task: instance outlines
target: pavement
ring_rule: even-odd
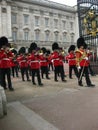
[[[84,86],[83,87],[79,87],[77,83],[77,78],[73,74],[73,79],[69,79],[67,74],[66,78],[67,82],[62,82],[60,78],[58,80],[60,81],[54,83],[53,74],[52,72],[50,75],[50,80],[43,79],[42,81],[44,85],[45,86],[41,87],[37,85],[32,85],[32,82],[22,81],[21,78],[13,78],[12,80],[13,86],[15,90],[13,92],[8,90],[5,91],[7,99],[7,115],[0,119],[0,130],[98,130],[98,82],[98,76],[96,76],[90,77],[92,81],[92,82],[97,86],[93,88],[85,87],[86,83],[83,77],[83,82]]]

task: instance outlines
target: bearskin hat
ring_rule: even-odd
[[[21,54],[25,54],[26,52],[26,48],[24,47],[22,47],[20,48],[18,53]]]
[[[30,48],[31,52],[33,50],[35,50],[37,49],[37,45],[34,41],[33,43],[31,43]]]
[[[46,50],[47,54],[51,54],[51,51],[48,49]]]
[[[43,47],[41,49],[43,53],[46,53],[46,49],[47,48]]]
[[[8,38],[4,36],[3,35],[0,39],[0,48],[2,48],[2,46],[8,46]]]
[[[81,37],[77,39],[77,47],[80,48],[82,46],[84,46],[85,42],[84,38],[82,37]]]
[[[84,49],[88,49],[86,48],[88,47],[86,43],[84,43]]]
[[[69,50],[68,48],[68,53],[70,53],[70,51],[75,51],[75,47],[77,46],[73,45],[70,45]]]
[[[14,49],[14,47],[11,51],[12,53],[17,54],[17,50]]]
[[[59,46],[57,42],[54,42],[52,45],[52,49],[54,52],[55,49],[59,49]]]

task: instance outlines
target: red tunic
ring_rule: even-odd
[[[88,66],[89,64],[87,59],[86,58],[88,57],[86,51],[84,50],[77,50],[76,53],[76,62],[77,66]]]
[[[27,59],[24,55],[20,55],[17,59],[17,60],[21,69],[22,68],[28,67],[28,64]]]
[[[67,55],[67,59],[70,67],[71,66],[76,65],[76,57],[75,53],[71,52]]]
[[[10,59],[13,58],[13,55],[11,51],[7,52],[4,51],[6,50],[1,50],[0,53],[0,68],[10,68],[11,66]]]
[[[54,51],[51,56],[52,64],[53,62],[54,67],[57,66],[61,65],[60,64],[59,59],[60,61],[59,53],[56,51]]]
[[[29,57],[28,60],[29,58],[29,64],[31,69],[40,69],[40,59],[39,55],[35,55],[33,52]]]

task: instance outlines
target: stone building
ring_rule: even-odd
[[[14,46],[19,48],[21,46],[29,47],[29,46],[33,40],[34,41],[41,47],[42,46],[52,47],[51,46],[54,41],[57,41],[60,45],[62,47],[66,47],[70,45],[71,44],[75,43],[79,33],[78,32],[78,23],[77,10],[75,6],[73,7],[61,4],[56,3],[48,0],[0,0],[0,36],[7,36]]]

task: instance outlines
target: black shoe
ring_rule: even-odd
[[[6,88],[8,87],[4,87],[4,90],[8,89]]]
[[[43,86],[42,82],[41,84],[40,82],[39,86]]]
[[[58,82],[58,80],[55,80],[55,82]]]
[[[50,80],[50,78],[48,76],[46,79]]]
[[[84,85],[82,83],[80,84],[81,83],[77,84],[82,87]]]
[[[74,78],[70,77],[68,78],[72,79]]]
[[[29,79],[27,79],[27,81],[32,81]]]
[[[87,87],[95,87],[95,85],[94,84],[91,84],[87,85]]]
[[[67,80],[62,80],[62,82],[67,82]]]
[[[33,84],[34,85],[36,85],[35,81]]]
[[[14,91],[14,88],[9,88],[10,91]]]

